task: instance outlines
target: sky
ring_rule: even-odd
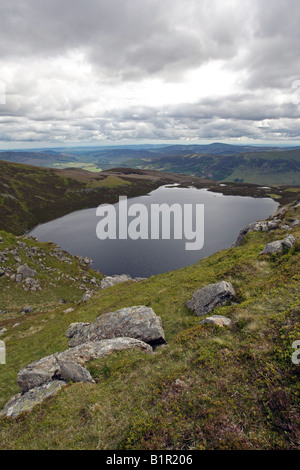
[[[0,0],[0,149],[49,147],[75,145],[95,145],[157,143],[208,143],[213,141],[242,144],[300,144],[300,0],[14,0]]]

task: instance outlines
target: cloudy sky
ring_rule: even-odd
[[[183,143],[204,143],[215,141],[234,143],[300,143],[300,0],[12,0],[0,0],[0,149],[71,145],[174,142]]]

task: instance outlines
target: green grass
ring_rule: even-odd
[[[62,312],[69,306],[53,304],[58,287],[43,291],[44,301],[36,294],[36,308],[32,314],[20,316],[19,311],[26,299],[17,296],[8,320],[0,319],[0,327],[5,326],[9,329],[3,337],[7,345],[7,365],[1,367],[0,406],[18,391],[16,376],[18,370],[34,360],[67,348],[66,327],[73,321],[94,321],[100,314],[128,306],[144,304],[152,307],[162,319],[168,345],[159,347],[151,356],[136,350],[122,351],[87,365],[97,384],[71,384],[31,412],[16,419],[1,419],[0,449],[281,449],[299,449],[299,378],[300,368],[291,362],[292,342],[300,337],[300,291],[299,287],[300,249],[299,241],[291,251],[280,255],[262,258],[259,254],[267,242],[283,237],[278,229],[272,233],[252,232],[246,238],[242,247],[222,251],[191,266],[173,272],[152,277],[140,283],[128,282],[100,291],[85,304],[75,304],[77,286],[70,290],[68,301],[75,309],[67,314]],[[200,324],[200,320],[183,305],[199,287],[224,279],[233,282],[239,302],[218,309],[213,313],[226,315],[234,321],[231,328],[220,328]],[[286,218],[300,218],[300,213],[291,209]],[[300,228],[295,228],[292,233],[299,240]],[[1,292],[8,290],[0,277]],[[68,269],[78,269],[75,262]]]
[[[101,170],[102,169],[93,163],[79,162],[68,162],[66,163],[56,163],[52,166],[55,168],[61,169],[68,168],[77,168],[82,169],[87,171],[96,172],[100,172]]]
[[[102,180],[95,180],[89,184],[89,187],[104,187],[111,188],[120,187],[132,184],[131,182],[123,180],[122,178],[113,175],[109,176],[108,176]]]

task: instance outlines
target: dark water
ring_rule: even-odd
[[[150,240],[99,240],[96,235],[96,227],[100,219],[96,214],[95,208],[78,211],[50,222],[37,226],[30,234],[42,241],[52,241],[56,243],[63,249],[74,255],[78,254],[93,258],[93,268],[107,275],[127,273],[134,277],[138,276],[147,277],[152,275],[177,269],[194,263],[224,248],[230,247],[237,237],[241,228],[256,220],[264,219],[275,212],[278,204],[269,198],[260,199],[248,197],[234,196],[227,196],[204,189],[168,187],[161,187],[148,195],[127,200],[129,206],[140,202],[148,207],[150,213],[150,204],[157,204],[166,203],[170,205],[175,203],[186,204],[204,204],[204,244],[202,250],[188,251],[184,248],[187,240]]]

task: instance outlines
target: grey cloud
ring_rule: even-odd
[[[2,57],[50,56],[63,54],[70,50],[82,50],[85,55],[99,70],[116,78],[132,79],[157,74],[165,74],[168,79],[178,79],[178,75],[211,59],[228,58],[233,57],[238,48],[243,29],[238,17],[234,12],[234,8],[224,6],[220,12],[216,0],[200,2],[195,0],[149,0],[145,1],[127,0],[91,0],[87,2],[82,0],[31,0],[30,2],[2,0],[0,8],[0,52]]]
[[[300,107],[293,103],[291,83],[300,78],[300,28],[300,8],[298,0],[234,0],[221,2],[216,0],[91,0],[31,0],[26,2],[18,0],[2,0],[0,4],[0,71],[15,66],[15,73],[6,73],[10,80],[8,84],[7,104],[0,107],[0,140],[64,142],[91,142],[137,140],[217,139],[246,138],[299,138]],[[131,105],[124,101],[102,109],[102,100],[98,104],[97,89],[91,94],[81,94],[81,90],[92,88],[90,76],[95,83],[99,80],[102,95],[113,85],[124,84],[130,83],[132,87],[146,79],[162,79],[166,82],[182,81],[187,72],[212,61],[221,61],[226,70],[240,74],[239,90],[222,97],[209,96],[196,102],[170,106]],[[67,59],[71,53],[81,54],[82,60],[92,68],[89,76],[78,81],[78,93],[64,93],[65,88],[59,86],[62,81],[74,86],[77,71],[51,68],[50,64],[53,58]],[[286,100],[281,101],[276,99],[277,91],[284,91]],[[41,79],[49,82],[46,88],[38,87]]]

